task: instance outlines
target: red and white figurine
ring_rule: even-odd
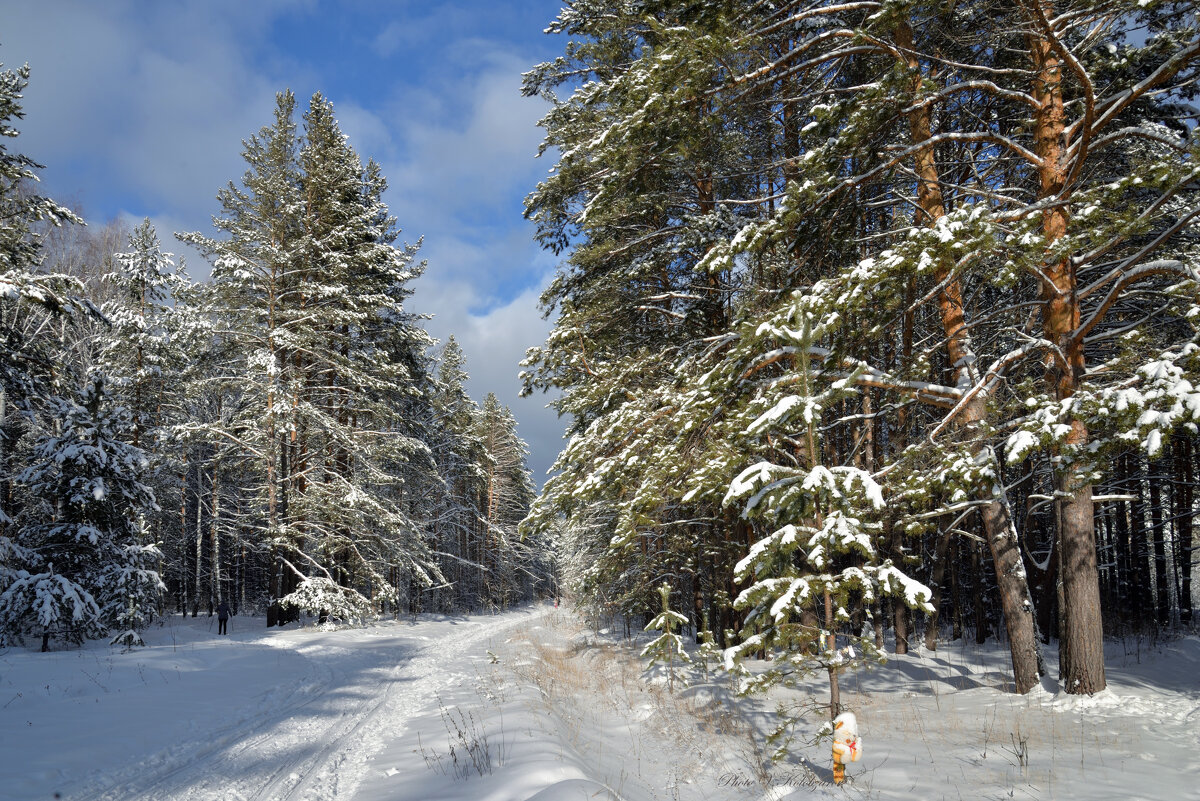
[[[845,779],[845,763],[850,762],[856,762],[861,758],[862,750],[862,744],[858,733],[857,720],[853,713],[846,712],[839,715],[833,720],[833,773],[835,783],[840,785]]]

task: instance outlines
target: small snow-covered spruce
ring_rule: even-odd
[[[165,587],[153,567],[161,557],[156,545],[145,543],[142,518],[158,510],[152,491],[141,480],[147,463],[143,451],[123,441],[132,424],[126,409],[112,405],[103,376],[92,374],[76,401],[60,399],[55,402],[57,435],[44,435],[33,448],[31,465],[18,477],[37,501],[21,511],[22,545],[37,554],[38,561],[54,567],[23,574],[0,597],[0,624],[8,635],[18,637],[33,630],[42,636],[44,651],[52,635],[75,643],[118,627],[124,632],[118,639],[131,646],[141,639],[135,633],[148,622],[142,611],[153,609]]]
[[[723,664],[723,651],[717,643],[716,639],[709,626],[709,615],[706,609],[703,613],[700,635],[701,642],[697,652],[697,656],[701,664],[705,680],[708,681],[711,663],[718,667]]]
[[[790,685],[815,671],[824,669],[830,682],[829,716],[834,718],[841,710],[838,675],[848,668],[884,661],[873,641],[851,624],[858,609],[867,619],[878,596],[891,595],[908,606],[930,611],[930,590],[881,557],[875,545],[882,530],[883,490],[867,471],[848,465],[825,466],[819,432],[822,414],[852,387],[852,380],[818,383],[809,356],[814,344],[815,315],[805,297],[793,301],[788,336],[794,339],[794,355],[783,378],[759,386],[740,415],[746,444],[753,440],[797,443],[790,459],[784,460],[768,447],[760,446],[765,458],[743,469],[728,486],[724,504],[741,506],[741,517],[766,529],[735,568],[735,579],[746,587],[735,601],[735,608],[745,611],[741,642],[725,651],[725,668],[742,674],[744,693],[760,693],[775,685]],[[785,756],[797,718],[819,707],[807,703],[798,709],[780,708],[781,723],[770,739],[777,745],[776,758]],[[768,326],[744,331],[740,348],[773,350]],[[766,670],[750,674],[743,661],[760,653],[770,662]]]
[[[118,547],[121,557],[105,574],[106,593],[112,597],[110,613],[112,626],[120,632],[110,640],[110,644],[131,648],[145,644],[139,633],[150,624],[155,601],[165,588],[155,567],[162,562],[162,554],[157,544],[151,543],[144,517],[140,515],[134,529],[136,537]]]
[[[675,667],[676,661],[690,664],[692,660],[683,647],[682,637],[675,633],[676,629],[687,624],[688,620],[684,615],[670,609],[670,600],[671,586],[665,581],[658,589],[661,599],[661,611],[643,630],[648,631],[660,631],[661,635],[648,644],[640,653],[643,658],[649,657],[649,667],[662,663],[667,666],[668,676],[668,688],[672,693],[676,678]]]
[[[69,641],[78,643],[88,636],[98,636],[103,630],[99,624],[100,609],[92,595],[76,581],[55,573],[52,562],[45,572],[31,574],[22,570],[0,596],[0,622],[3,626],[0,642],[23,641],[23,635],[32,632],[41,636],[41,651],[48,651],[51,637],[56,636]]]

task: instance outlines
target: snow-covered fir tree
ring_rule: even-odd
[[[641,657],[647,659],[650,667],[660,664],[666,664],[668,678],[668,691],[673,692],[676,680],[675,663],[691,663],[691,658],[684,648],[682,637],[675,631],[688,624],[688,618],[670,608],[671,586],[665,582],[658,589],[661,602],[660,612],[645,626],[645,632],[656,631],[661,633],[641,650]]]
[[[525,516],[534,496],[534,487],[526,465],[527,447],[517,434],[515,419],[508,408],[500,404],[495,394],[488,392],[474,422],[474,435],[482,446],[481,520],[483,540],[481,554],[483,561],[485,594],[505,605],[520,597],[527,597],[526,589],[540,578],[532,562],[535,552],[530,546],[534,543],[518,536],[518,527]]]
[[[133,419],[132,444],[153,451],[161,420],[155,418],[162,410],[167,381],[177,365],[172,349],[172,302],[185,286],[172,254],[163,252],[157,233],[147,218],[129,236],[128,251],[114,254],[115,270],[105,275],[103,280],[114,290],[115,297],[100,306],[111,327],[105,334],[99,362],[114,390],[119,392]]]
[[[75,214],[54,201],[31,191],[41,166],[28,157],[10,150],[8,143],[20,134],[15,125],[24,117],[22,102],[30,71],[28,65],[16,70],[0,68],[0,489],[0,616],[5,640],[40,625],[40,634],[60,629],[60,621],[79,621],[86,631],[100,611],[87,591],[63,576],[44,570],[36,544],[24,532],[22,493],[13,490],[29,453],[21,437],[31,436],[37,415],[55,406],[52,370],[55,360],[52,338],[35,335],[46,319],[77,315],[92,308],[71,294],[72,282],[61,274],[41,272],[43,236],[39,224],[55,226],[82,222]],[[33,611],[40,602],[40,612]]]
[[[485,599],[480,532],[482,527],[479,503],[485,475],[483,468],[485,457],[483,445],[475,432],[479,407],[466,391],[468,376],[465,356],[454,336],[450,336],[439,351],[436,370],[436,382],[430,394],[431,425],[427,441],[436,466],[436,474],[429,477],[440,485],[430,490],[432,501],[428,522],[429,535],[454,557],[446,564],[443,573],[452,587],[439,593],[451,608],[478,603]]]
[[[164,587],[155,568],[160,555],[155,543],[145,541],[144,517],[157,509],[153,493],[141,480],[148,464],[144,452],[126,441],[133,423],[127,409],[112,404],[102,375],[91,376],[76,400],[56,400],[55,431],[40,438],[31,453],[32,463],[17,479],[26,486],[29,499],[19,518],[20,544],[30,560],[0,596],[0,615],[6,635],[18,637],[32,633],[41,636],[45,651],[52,636],[74,642],[118,629],[115,640],[129,645],[141,643],[138,631],[146,626]]]
[[[28,66],[15,70],[0,67],[0,245],[0,423],[0,482],[8,482],[20,468],[12,455],[24,420],[20,417],[31,412],[51,393],[50,374],[54,361],[49,338],[34,336],[38,321],[35,313],[62,315],[78,309],[80,303],[69,294],[70,286],[63,275],[41,273],[43,236],[35,229],[42,222],[58,225],[81,222],[77,216],[61,205],[31,191],[40,165],[26,156],[11,151],[9,143],[19,135],[15,124],[24,117],[22,102],[30,71]],[[11,548],[11,515],[15,512],[6,493],[0,493],[0,547]]]
[[[883,660],[872,633],[863,632],[864,621],[870,621],[881,597],[890,595],[906,606],[930,611],[930,590],[880,554],[886,503],[883,489],[869,472],[852,464],[828,465],[820,431],[856,376],[831,383],[819,382],[812,362],[820,326],[805,298],[796,298],[790,315],[744,327],[725,364],[712,371],[709,387],[719,389],[722,375],[743,381],[784,353],[783,366],[756,385],[747,401],[730,416],[726,437],[757,442],[757,451],[767,458],[745,467],[728,486],[723,502],[741,508],[743,518],[761,521],[767,532],[735,567],[735,578],[745,586],[733,604],[745,613],[741,642],[726,651],[726,667],[744,671],[743,658],[757,653],[765,654],[771,666],[753,675],[746,671],[745,690],[756,693],[778,684],[791,684],[816,669],[825,670],[830,686],[829,718],[841,713],[839,674],[848,668]],[[788,712],[776,733],[783,756],[795,716]],[[696,484],[703,493],[706,477]]]

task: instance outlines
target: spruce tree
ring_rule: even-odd
[[[683,648],[682,638],[675,630],[689,623],[686,617],[670,608],[671,586],[665,582],[658,589],[661,601],[661,610],[645,627],[645,631],[660,631],[659,636],[646,645],[641,652],[642,658],[648,658],[650,668],[659,663],[666,664],[668,672],[668,690],[672,693],[676,679],[675,662],[690,663],[692,659]]]
[[[56,627],[60,618],[88,620],[94,616],[94,602],[84,593],[75,592],[69,581],[45,572],[35,574],[46,578],[30,583],[28,568],[38,568],[38,554],[26,545],[16,518],[22,510],[14,482],[24,466],[18,455],[21,437],[30,432],[36,415],[54,407],[53,373],[55,361],[52,337],[33,335],[39,319],[79,316],[94,309],[72,294],[73,284],[66,275],[40,272],[44,258],[41,225],[59,226],[82,222],[74,212],[31,190],[41,166],[28,157],[11,151],[8,143],[20,134],[16,126],[23,117],[22,102],[30,72],[28,64],[14,71],[0,67],[0,352],[0,592],[12,592],[3,613],[5,632],[19,631],[23,625],[17,621],[41,595],[44,601],[43,629]]]
[[[104,335],[100,358],[100,366],[120,393],[132,417],[131,445],[154,451],[162,404],[169,375],[176,366],[172,351],[172,302],[185,286],[172,254],[163,252],[156,232],[147,217],[129,236],[128,251],[115,254],[113,259],[117,268],[103,277],[117,295],[100,307],[111,327]]]
[[[158,509],[152,492],[141,480],[148,464],[144,452],[125,441],[133,424],[127,409],[112,404],[103,376],[92,375],[76,400],[56,401],[56,433],[42,436],[32,451],[32,464],[19,476],[34,500],[21,511],[21,544],[34,558],[0,596],[0,615],[7,634],[18,637],[31,631],[41,635],[43,651],[52,636],[75,642],[119,628],[116,640],[128,645],[141,643],[138,631],[146,625],[164,587],[154,567],[160,555],[156,543],[146,542],[144,518]]]

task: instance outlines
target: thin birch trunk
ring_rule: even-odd
[[[219,516],[220,512],[219,462],[213,461],[213,472],[210,528],[211,548],[211,590],[210,595],[212,599],[210,606],[219,606],[222,600],[220,560]]]

